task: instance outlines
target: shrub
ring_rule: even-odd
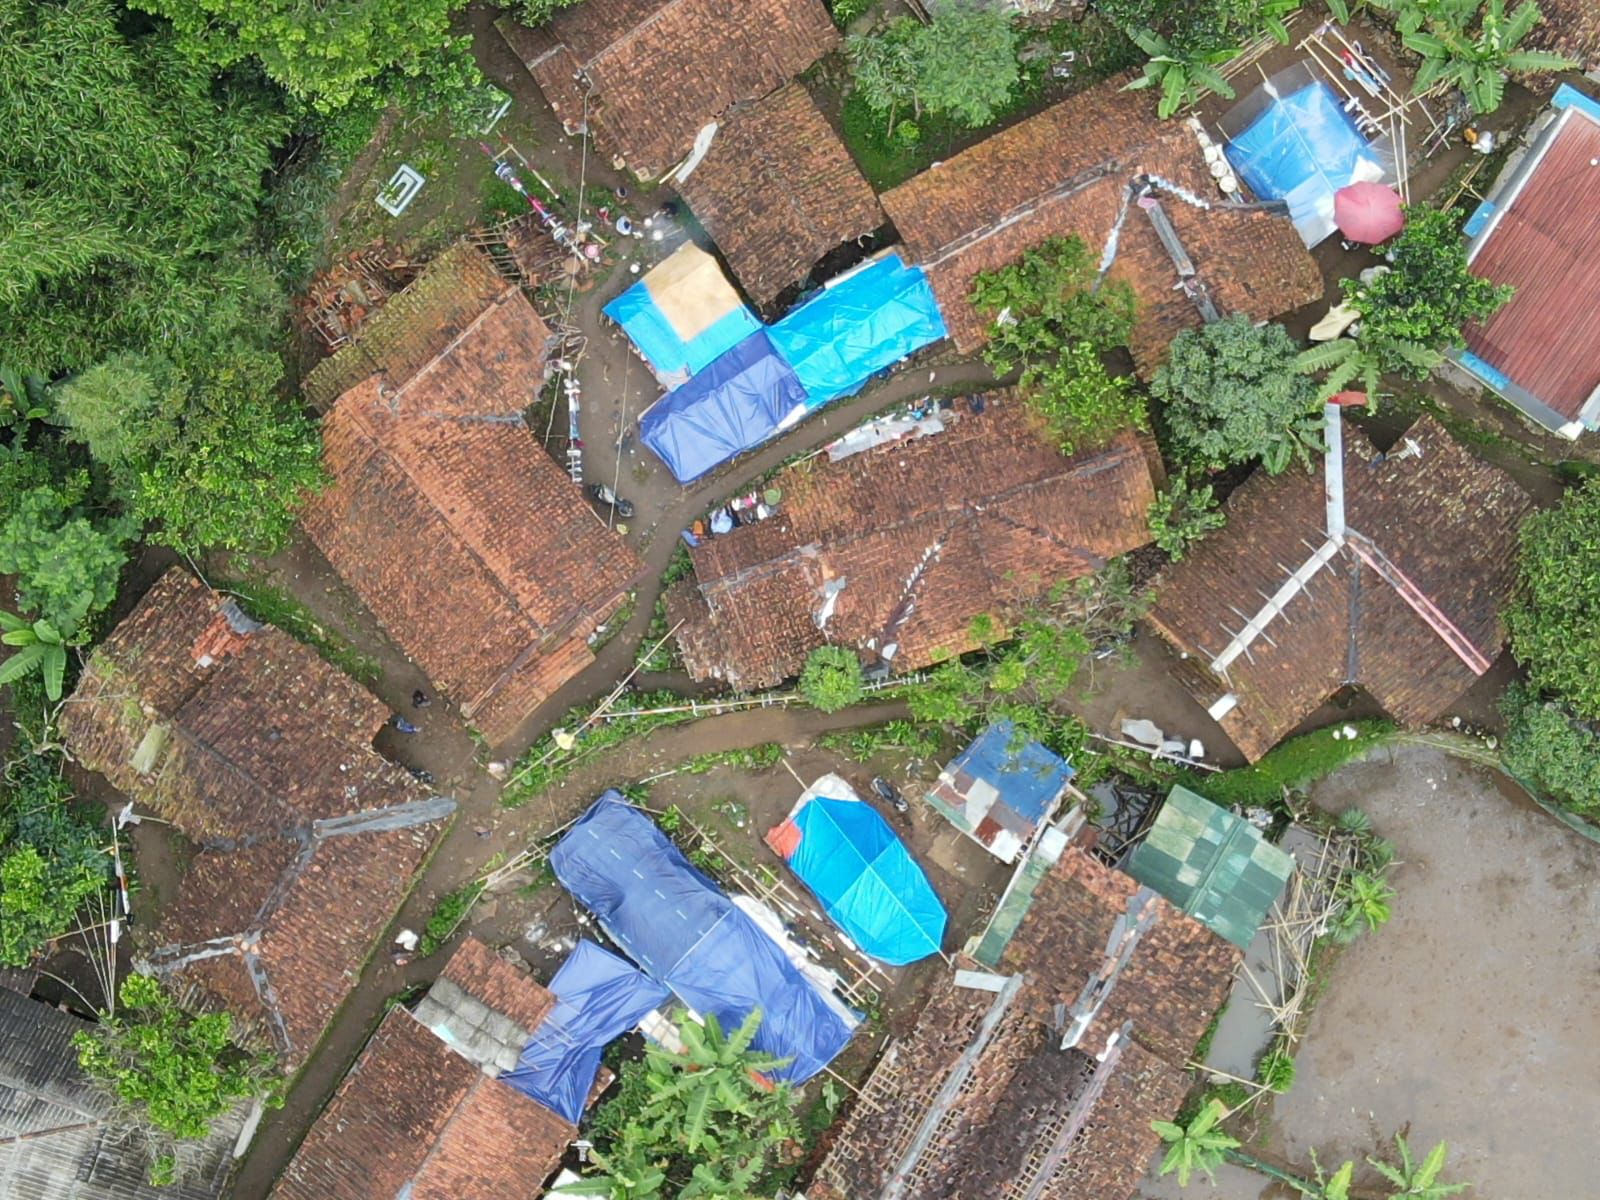
[[[1502,756],[1508,770],[1533,784],[1548,800],[1590,821],[1600,825],[1600,734],[1588,723],[1575,719],[1559,702],[1542,700],[1533,690],[1515,684],[1503,698],[1502,709],[1507,721]]]
[[[1600,624],[1594,617],[1600,610],[1600,481],[1591,480],[1568,492],[1558,506],[1529,515],[1521,528],[1519,557],[1520,593],[1507,614],[1513,653],[1526,670],[1532,687],[1561,701],[1582,718],[1600,720]]]
[[[826,713],[834,712],[860,701],[864,694],[860,663],[854,651],[843,646],[829,646],[817,647],[808,657],[799,680],[799,692],[812,706]]]
[[[1148,522],[1153,541],[1176,561],[1182,558],[1192,544],[1226,524],[1226,517],[1218,508],[1211,485],[1192,487],[1186,479],[1180,477],[1173,480],[1166,491],[1157,495],[1147,509]]]
[[[1392,738],[1396,728],[1391,721],[1372,720],[1353,723],[1358,735],[1353,739],[1334,738],[1335,729],[1323,729],[1292,738],[1275,748],[1249,767],[1187,779],[1185,783],[1217,804],[1225,806],[1281,807],[1286,789],[1294,791],[1324,777]]]
[[[853,35],[845,42],[856,88],[870,107],[884,119],[892,135],[898,113],[908,110],[918,119],[925,114],[947,116],[963,126],[976,127],[989,123],[1013,95],[1021,74],[1017,57],[1017,34],[1008,17],[998,6],[979,6],[963,0],[946,0],[934,7],[928,23],[901,16],[870,35]]]

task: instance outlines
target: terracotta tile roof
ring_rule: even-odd
[[[1600,156],[1600,122],[1577,108],[1567,109],[1542,158],[1509,206],[1497,214],[1487,237],[1474,246],[1472,273],[1517,289],[1511,300],[1484,325],[1466,330],[1468,349],[1566,419],[1576,419],[1588,400],[1600,391],[1600,275],[1600,170],[1589,165]]]
[[[784,492],[778,516],[711,539],[692,552],[694,576],[667,591],[668,619],[687,622],[676,635],[688,670],[696,679],[721,678],[742,689],[771,685],[797,673],[810,650],[826,641],[875,651],[896,643],[895,668],[910,670],[973,647],[968,629],[972,617],[986,612],[1001,618],[1062,579],[1079,577],[1148,540],[1145,511],[1154,491],[1141,443],[1128,434],[1101,450],[1064,458],[1013,395],[991,396],[982,415],[952,414],[945,433],[882,447],[833,463],[814,461],[785,470],[771,482]],[[826,602],[825,587],[835,596],[824,633],[815,618]]]
[[[497,26],[570,131],[588,125],[601,148],[643,176],[658,177],[689,152],[700,129],[737,103],[767,95],[839,45],[841,39],[821,0],[594,0],[560,11],[545,27],[531,30],[503,18]],[[581,72],[589,84],[586,107],[583,87],[573,79]]]
[[[1354,425],[1344,427],[1344,483],[1347,527],[1352,534],[1258,638],[1228,666],[1225,681],[1206,669],[1244,624],[1240,611],[1253,615],[1326,540],[1323,478],[1297,468],[1275,478],[1258,471],[1227,501],[1228,524],[1164,573],[1149,620],[1167,641],[1190,656],[1183,680],[1203,706],[1231,692],[1239,701],[1219,722],[1243,753],[1252,760],[1266,752],[1341,686],[1359,683],[1400,722],[1421,725],[1439,717],[1499,653],[1505,637],[1499,614],[1514,585],[1517,528],[1533,502],[1509,475],[1474,458],[1426,416],[1403,435],[1420,449],[1420,456],[1390,456],[1373,466],[1374,448]],[[1446,639],[1457,638],[1470,663]]]
[[[678,183],[678,191],[708,231],[747,294],[760,305],[773,301],[783,289],[807,277],[818,260],[842,243],[871,232],[886,221],[875,196],[845,147],[803,86],[791,82],[763,99],[735,107],[719,130],[709,152],[688,177]]]
[[[387,1016],[271,1192],[275,1200],[387,1200],[401,1194],[412,1200],[529,1200],[542,1194],[541,1183],[554,1172],[577,1131],[574,1126],[540,1104],[480,1070],[405,1009],[396,1009]],[[446,965],[445,978],[521,1025],[521,1017],[536,1015],[525,1027],[531,1030],[554,1004],[554,997],[470,938]]]
[[[1113,1033],[1132,1021],[1131,1037],[1174,1068],[1183,1068],[1214,1014],[1226,999],[1242,951],[1121,872],[1106,866],[1078,847],[1069,847],[1037,886],[1030,908],[1008,943],[1001,960],[1002,970],[1028,973],[1031,983],[1023,999],[1041,1021],[1050,1021],[1055,1006],[1078,1003],[1086,981],[1104,967],[1112,931],[1119,918],[1129,917],[1135,896],[1145,892],[1154,901],[1154,920],[1141,936],[1126,964],[1116,973],[1106,998],[1077,1044],[1096,1054]]]
[[[1078,235],[1097,259],[1123,216],[1111,278],[1126,281],[1139,299],[1138,318],[1131,342],[1136,364],[1145,375],[1159,365],[1176,333],[1202,323],[1198,310],[1177,286],[1178,276],[1147,215],[1136,206],[1124,209],[1133,180],[1151,175],[1208,200],[1217,196],[1194,135],[1182,121],[1158,121],[1148,94],[1122,92],[1123,77],[1085,91],[991,137],[884,194],[880,201],[916,260],[926,267],[953,340],[962,351],[976,350],[986,338],[986,324],[967,299],[974,276],[1017,260],[1025,250],[1052,236]],[[1318,268],[1286,219],[1258,211],[1200,210],[1165,189],[1157,194],[1213,302],[1223,311],[1268,318],[1320,299],[1324,288]]]
[[[442,252],[412,284],[393,297],[367,318],[352,340],[313,368],[303,382],[304,394],[320,410],[326,410],[343,393],[375,374],[385,374],[392,382],[408,379],[442,351],[477,319],[491,302],[505,295],[511,285],[498,274],[488,258],[463,241]]]
[[[814,1200],[875,1200],[909,1154],[941,1090],[952,1080],[970,1047],[980,1047],[950,1109],[933,1125],[925,1148],[908,1165],[905,1194],[923,1200],[1020,1200],[1123,1200],[1143,1175],[1159,1141],[1149,1121],[1172,1117],[1189,1086],[1185,1075],[1133,1043],[1123,1042],[1117,1059],[1100,1070],[1088,1054],[1059,1048],[1060,1037],[1017,1002],[1005,1009],[986,1044],[979,1030],[996,999],[994,993],[960,988],[942,980],[909,1036],[891,1042],[845,1119],[806,1194]]]
[[[1545,20],[1533,30],[1528,39],[1528,46],[1564,54],[1588,68],[1600,63],[1600,7],[1592,0],[1543,0],[1541,7]]]
[[[66,741],[79,761],[201,844],[160,927],[152,964],[196,1004],[235,1012],[246,1034],[273,1045],[291,1067],[304,1059],[354,982],[374,940],[391,919],[453,802],[430,794],[371,748],[372,739],[388,715],[382,704],[307,648],[270,626],[258,626],[176,567],[164,576],[92,656],[62,721]]]
[[[521,416],[543,382],[543,348],[549,333],[521,292],[508,284],[412,374],[370,377],[341,395],[324,421],[324,457],[333,485],[313,502],[302,521],[307,534],[395,640],[493,743],[510,735],[531,710],[592,661],[585,639],[618,606],[644,569],[630,548],[595,515],[561,467],[539,448]],[[422,332],[427,346],[445,339]]]

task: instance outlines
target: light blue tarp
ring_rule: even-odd
[[[809,800],[792,819],[801,837],[789,860],[790,867],[821,901],[828,914],[864,952],[885,962],[900,966],[939,952],[946,923],[946,912],[928,879],[890,827],[871,805],[858,801],[819,797]]]
[[[654,980],[664,984],[694,1011],[714,1014],[726,1029],[737,1027],[755,1007],[764,1013],[753,1045],[764,1053],[793,1060],[776,1075],[797,1084],[820,1072],[848,1043],[853,1026],[842,1007],[801,975],[777,943],[678,851],[654,823],[611,790],[606,792],[559,842],[550,856],[557,878],[599,921],[610,937]]]
[[[1001,719],[990,726],[949,764],[948,772],[953,775],[960,773],[989,784],[998,793],[997,801],[1026,819],[1030,828],[1045,818],[1049,806],[1075,772],[1065,761],[1038,742],[1031,741],[1014,748],[1015,728],[1009,719]]]
[[[1310,245],[1333,232],[1333,193],[1357,180],[1384,178],[1384,162],[1358,130],[1326,84],[1318,82],[1276,99],[1225,147],[1226,157],[1258,198],[1285,200],[1291,219]]]
[[[611,1041],[637,1026],[647,1014],[661,1005],[671,993],[623,960],[588,940],[581,940],[548,985],[557,1002],[521,1052],[517,1068],[500,1076],[502,1080],[577,1125],[581,1120],[606,1047]]]
[[[872,376],[920,348],[946,336],[946,327],[923,269],[907,266],[893,253],[827,287],[784,316],[768,329],[773,344],[793,369],[805,389],[809,409],[859,390]]]
[[[689,342],[684,342],[656,303],[645,282],[640,280],[603,308],[604,313],[619,325],[660,376],[687,377],[699,372],[761,327],[754,313],[742,305],[723,316]]]
[[[804,410],[806,391],[786,362],[777,354],[765,331],[753,334],[680,387],[669,392],[647,410],[640,422],[642,441],[664,461],[680,483],[688,483],[726,461],[768,439],[792,413]]]

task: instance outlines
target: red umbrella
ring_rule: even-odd
[[[1334,195],[1334,212],[1336,223],[1346,238],[1353,242],[1378,244],[1400,232],[1404,225],[1401,199],[1390,186],[1363,180],[1340,189]]]

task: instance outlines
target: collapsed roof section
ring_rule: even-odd
[[[1218,196],[1195,133],[1184,121],[1158,121],[1148,95],[1123,91],[1120,77],[1078,94],[988,138],[884,194],[880,201],[917,262],[926,267],[955,344],[966,353],[976,350],[987,338],[987,321],[968,300],[975,276],[1018,260],[1026,250],[1051,237],[1078,236],[1114,279],[1128,283],[1139,301],[1131,344],[1137,368],[1146,375],[1159,365],[1177,332],[1200,325],[1208,303],[1213,310],[1269,318],[1322,298],[1321,274],[1289,222],[1267,211],[1228,205]],[[1164,220],[1190,264],[1176,263],[1160,227]]]
[[[1515,587],[1517,531],[1533,501],[1507,473],[1473,458],[1430,416],[1417,421],[1386,454],[1379,455],[1357,427],[1343,424],[1330,406],[1330,452],[1321,473],[1294,468],[1277,477],[1256,473],[1228,498],[1228,523],[1164,573],[1148,620],[1166,641],[1188,657],[1179,676],[1248,759],[1259,758],[1343,685],[1360,685],[1402,724],[1424,724],[1438,718],[1498,657],[1505,637],[1500,613]]]
[[[162,578],[92,656],[62,721],[67,744],[84,767],[99,771],[130,798],[151,809],[201,846],[158,930],[161,944],[151,964],[194,1002],[233,1011],[247,1035],[271,1045],[291,1067],[303,1061],[353,984],[374,940],[396,910],[454,801],[432,795],[371,748],[389,712],[377,699],[283,632],[250,620],[236,606],[175,567]]]
[[[733,8],[724,0],[587,0],[562,10],[538,28],[528,28],[505,16],[496,25],[568,131],[591,130],[600,148],[643,177],[657,178],[690,152],[700,131],[740,102],[765,97],[840,45],[840,36],[821,0],[746,0]]]
[[[814,461],[786,469],[771,481],[785,497],[776,517],[709,539],[691,552],[695,575],[669,588],[665,601],[687,669],[698,680],[718,678],[741,690],[771,686],[797,674],[810,650],[827,643],[852,646],[906,671],[976,647],[969,625],[981,613],[1004,619],[1064,579],[1084,576],[1148,540],[1145,511],[1154,493],[1146,450],[1128,433],[1101,449],[1064,457],[1021,402],[1010,394],[995,394],[977,412],[951,410],[942,433],[864,451],[837,462]]]
[[[644,568],[622,537],[600,520],[562,469],[537,445],[522,416],[542,386],[548,330],[516,285],[502,282],[494,296],[459,326],[454,307],[445,326],[428,323],[443,316],[431,308],[406,324],[424,346],[439,348],[426,360],[399,336],[395,359],[339,396],[324,420],[324,460],[333,483],[308,506],[302,524],[308,535],[391,636],[492,744],[502,741],[541,703],[593,661],[586,639],[622,602]],[[415,287],[476,277],[485,269],[477,251],[462,247],[429,265]]]

